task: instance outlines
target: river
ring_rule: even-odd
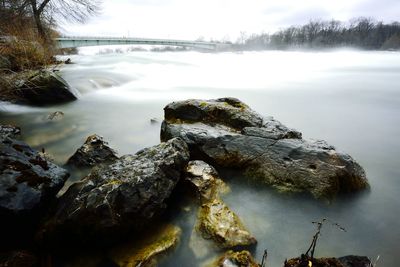
[[[261,260],[264,249],[268,249],[269,267],[281,266],[286,257],[295,257],[307,249],[315,229],[311,222],[325,217],[345,227],[348,232],[343,232],[327,224],[317,246],[317,256],[342,256],[350,254],[366,255],[374,259],[380,254],[379,266],[397,267],[397,256],[400,246],[400,202],[398,194],[400,187],[400,116],[400,53],[386,52],[337,51],[333,52],[254,52],[230,53],[167,52],[163,53],[141,52],[97,54],[91,49],[83,49],[82,54],[70,57],[75,64],[63,66],[60,73],[79,94],[79,100],[68,104],[46,108],[24,107],[2,103],[0,107],[1,123],[11,123],[21,126],[23,140],[37,149],[45,148],[58,164],[63,164],[84,141],[88,135],[95,133],[103,136],[120,154],[134,153],[144,147],[159,143],[160,126],[163,116],[163,107],[171,101],[193,98],[209,99],[228,96],[237,97],[261,114],[273,117],[286,125],[302,132],[304,138],[324,139],[341,151],[349,153],[365,168],[371,187],[370,191],[350,198],[340,199],[331,204],[322,203],[307,197],[280,194],[266,188],[258,188],[229,178],[232,192],[224,197],[225,202],[241,217],[244,223],[259,241],[254,256]],[[193,216],[181,223],[184,231],[181,244],[169,258],[162,262],[161,266],[197,266],[188,254],[187,244]],[[45,117],[53,111],[61,111],[66,115],[61,122],[49,122]],[[73,174],[70,182],[77,179]]]

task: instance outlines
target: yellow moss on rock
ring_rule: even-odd
[[[136,266],[147,267],[157,266],[158,259],[163,256],[175,248],[179,242],[181,234],[181,230],[179,227],[172,225],[165,225],[153,231],[149,234],[142,237],[132,243],[124,245],[113,250],[110,256],[116,264],[121,267],[134,267]]]

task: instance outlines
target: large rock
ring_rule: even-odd
[[[225,203],[218,199],[212,201],[202,205],[198,212],[198,221],[196,226],[196,230],[201,233],[203,238],[213,240],[218,247],[223,248],[231,248],[249,246],[257,243],[256,239],[252,236],[235,213],[227,207]]]
[[[109,147],[107,142],[104,141],[102,137],[94,134],[88,137],[85,142],[67,161],[67,165],[77,167],[92,167],[98,164],[105,163],[110,163],[118,159],[117,153],[113,149]]]
[[[189,159],[189,153],[186,143],[177,138],[156,146],[144,149],[133,155],[126,155],[117,160],[113,164],[103,167],[94,169],[89,175],[79,182],[73,184],[61,198],[55,216],[43,227],[42,238],[73,240],[79,239],[81,243],[89,239],[96,239],[100,241],[106,241],[130,231],[138,230],[152,221],[161,213],[166,206],[166,202],[178,182]]]
[[[189,100],[171,103],[165,107],[165,119],[162,125],[161,134],[161,139],[165,141],[175,137],[181,137],[189,146],[192,158],[199,158],[221,166],[243,170],[246,176],[256,179],[284,191],[295,192],[308,192],[318,199],[332,199],[338,194],[344,192],[352,192],[369,187],[363,168],[348,155],[337,151],[330,145],[323,141],[309,141],[302,139],[301,133],[285,126],[272,118],[263,118],[237,99],[224,98],[215,100]]]
[[[71,89],[65,80],[53,72],[47,71],[40,71],[27,74],[27,77],[22,77],[20,80],[20,84],[16,85],[15,92],[14,102],[21,104],[25,104],[37,106],[44,106],[58,104],[73,101],[78,98],[71,92]]]
[[[67,171],[46,160],[39,152],[34,150],[23,142],[9,138],[7,133],[5,136],[0,136],[0,214],[2,225],[0,231],[1,237],[8,236],[12,238],[34,226],[38,221],[43,212],[54,203],[57,194],[64,184],[69,175]]]

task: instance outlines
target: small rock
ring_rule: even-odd
[[[220,179],[217,172],[214,167],[211,166],[203,161],[196,160],[189,162],[186,171],[185,180],[190,184],[192,188],[195,188],[196,193],[199,198],[201,203],[205,203],[213,200],[217,198],[221,194],[228,192],[230,190],[228,186]]]
[[[118,159],[117,153],[113,149],[108,146],[108,143],[104,141],[102,137],[95,134],[88,137],[85,142],[67,161],[67,165],[72,166],[79,168],[86,167],[92,167],[98,164],[103,163],[110,163]]]
[[[10,137],[11,138],[15,138],[19,137],[21,133],[21,129],[18,127],[10,125],[0,125],[0,138]]]
[[[212,201],[202,205],[199,210],[198,215],[198,220],[196,228],[205,239],[212,239],[220,248],[230,248],[254,245],[257,243],[256,239],[250,234],[236,214],[226,206],[227,205],[220,200],[216,199]]]
[[[156,118],[152,118],[151,120],[150,118],[150,123],[153,124],[158,124],[159,122],[160,121]]]
[[[254,259],[249,251],[244,250],[239,252],[235,252],[230,250],[223,255],[214,262],[206,267],[261,267]]]
[[[52,121],[59,121],[63,119],[64,117],[64,113],[60,111],[56,111],[56,112],[51,113],[47,116],[47,120]]]

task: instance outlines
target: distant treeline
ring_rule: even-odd
[[[281,30],[272,34],[254,34],[250,36],[242,35],[234,45],[238,49],[249,49],[253,50],[274,49],[332,48],[341,47],[352,47],[371,50],[382,50],[400,49],[400,22],[395,22],[388,24],[381,22],[377,22],[370,18],[362,18],[354,19],[347,23],[343,23],[336,20],[326,21],[314,20],[302,26],[293,26]]]

